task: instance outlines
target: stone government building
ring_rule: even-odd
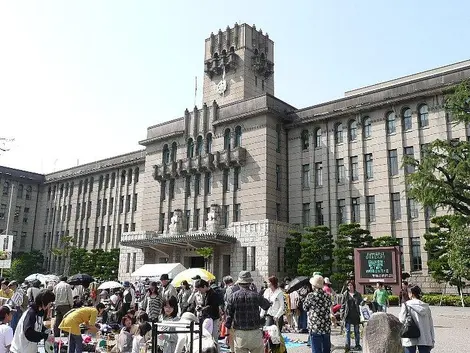
[[[204,261],[195,251],[201,247],[213,247],[214,253],[209,265],[218,278],[245,269],[252,271],[258,281],[271,274],[284,275],[284,245],[288,230],[294,226],[324,224],[335,234],[339,223],[358,222],[375,236],[391,235],[399,239],[403,250],[402,267],[429,288],[423,235],[430,223],[431,214],[407,196],[404,175],[412,170],[402,167],[403,155],[419,156],[427,144],[437,138],[468,139],[470,131],[460,126],[453,126],[443,108],[443,90],[470,77],[470,60],[347,92],[343,98],[300,109],[296,108],[274,97],[274,44],[268,35],[251,25],[237,25],[212,35],[205,42],[203,105],[184,112],[182,117],[149,127],[146,138],[138,143],[146,149],[45,175],[0,167],[0,175],[3,191],[0,195],[0,232],[5,230],[7,205],[13,189],[10,233],[15,235],[15,247],[44,250],[51,271],[60,272],[65,260],[51,256],[50,249],[58,246],[61,235],[73,236],[78,246],[86,249],[121,247],[119,279],[129,279],[132,272],[145,263],[180,262],[187,267],[203,267]],[[30,198],[26,199],[28,185]]]

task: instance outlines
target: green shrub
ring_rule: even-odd
[[[460,296],[456,295],[445,295],[443,296],[439,294],[424,294],[422,298],[422,300],[430,305],[439,305],[441,302],[441,297],[442,299],[442,306],[461,306],[461,300]],[[464,296],[464,302],[465,306],[470,306],[470,296]]]
[[[396,295],[393,295],[389,296],[389,302],[390,306],[398,306],[399,304],[399,297]],[[363,295],[363,297],[365,300],[372,301],[373,297],[372,293],[367,295]]]

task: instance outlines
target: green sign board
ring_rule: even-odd
[[[360,259],[360,277],[370,279],[377,279],[377,280],[393,278],[395,277],[393,262],[394,250],[389,249],[380,250],[362,251],[359,253]]]

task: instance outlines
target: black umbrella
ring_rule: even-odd
[[[89,283],[94,282],[94,278],[87,274],[78,274],[71,276],[68,281],[69,284],[74,285],[91,284]]]
[[[301,288],[306,284],[308,283],[309,279],[309,277],[305,276],[299,276],[295,278],[289,283],[288,293],[291,293]]]

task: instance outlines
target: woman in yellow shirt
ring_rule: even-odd
[[[103,303],[99,303],[94,307],[84,307],[76,309],[73,309],[65,315],[59,327],[60,330],[69,333],[69,353],[82,353],[83,349],[82,339],[80,325],[84,324],[90,332],[95,333],[99,330],[95,326],[97,317],[102,315],[102,314],[105,309],[105,305]]]
[[[13,295],[14,292],[9,288],[9,282],[8,280],[4,280],[1,284],[0,294],[0,298],[4,298],[11,299]]]

